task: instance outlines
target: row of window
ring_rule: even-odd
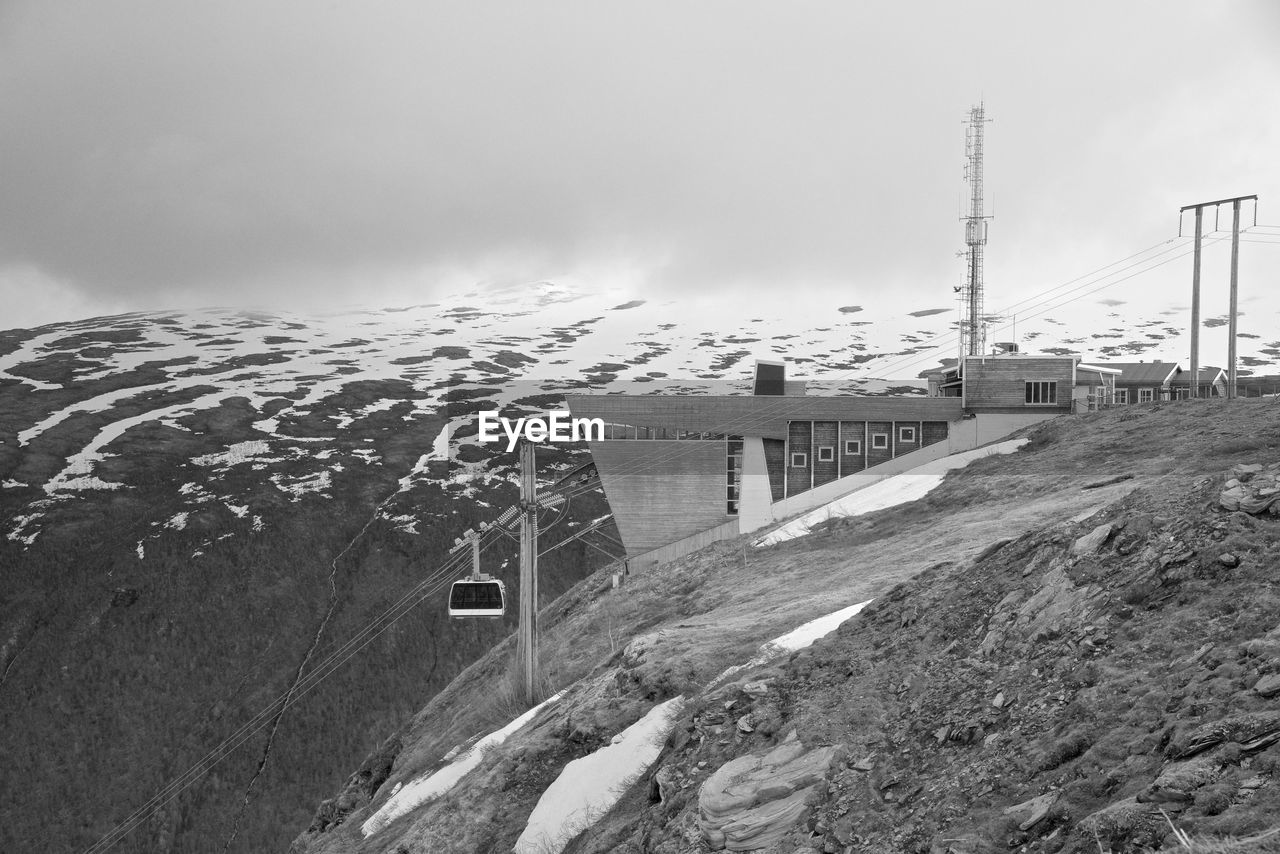
[[[737,515],[739,511],[740,489],[742,480],[743,458],[743,440],[739,437],[732,437],[727,444],[727,467],[726,471],[727,499],[726,509],[728,515]]]
[[[871,433],[870,438],[871,450],[887,450],[889,446],[889,433]],[[899,428],[899,444],[914,444],[917,440],[917,427],[903,426]],[[835,450],[834,446],[818,446],[817,451],[817,462],[834,462]],[[849,455],[860,455],[862,451],[862,441],[858,439],[849,439],[844,442],[844,454]],[[806,467],[808,463],[808,454],[804,452],[792,452],[791,457],[791,467]]]
[[[1025,400],[1026,404],[1044,404],[1051,405],[1057,403],[1057,382],[1035,381],[1026,382]],[[1138,388],[1137,403],[1144,403],[1155,402],[1157,388]],[[1113,403],[1118,404],[1129,404],[1129,389],[1118,388],[1113,390]],[[1174,396],[1188,397],[1186,389],[1174,389]],[[1099,386],[1097,394],[1100,398],[1105,394],[1105,390]]]

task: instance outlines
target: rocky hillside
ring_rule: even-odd
[[[485,749],[469,774],[395,819],[370,823],[394,795],[456,757],[456,747],[511,720],[521,709],[501,699],[510,649],[500,648],[468,670],[388,740],[318,813],[294,852],[493,852],[520,851],[661,852],[760,850],[785,853],[1184,850],[1180,838],[1199,841],[1193,850],[1267,850],[1265,841],[1229,848],[1203,840],[1249,837],[1280,826],[1280,563],[1280,413],[1274,400],[1150,405],[1057,420],[1033,429],[1023,450],[957,471],[917,503],[832,522],[809,536],[761,549],[744,540],[723,543],[612,588],[607,577],[588,578],[545,614],[549,688],[561,693],[501,743]],[[582,814],[534,844],[521,836],[568,765],[618,741],[659,704],[681,697],[651,761],[615,790],[609,808]],[[871,598],[875,601],[814,645],[790,655],[760,654],[759,644],[822,614]]]

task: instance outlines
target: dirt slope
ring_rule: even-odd
[[[1280,823],[1280,786],[1270,776],[1280,761],[1280,699],[1280,643],[1267,634],[1280,623],[1280,517],[1223,511],[1216,500],[1235,463],[1280,463],[1280,408],[1269,401],[1204,402],[1144,407],[1058,420],[1034,430],[1026,450],[955,473],[923,502],[829,525],[823,532],[762,551],[727,542],[612,589],[599,577],[570,592],[546,616],[550,688],[574,684],[567,696],[491,755],[452,792],[363,841],[355,828],[399,784],[431,769],[451,746],[510,718],[519,705],[500,699],[508,651],[496,650],[423,710],[294,845],[298,851],[508,851],[541,792],[567,760],[592,752],[656,702],[680,693],[693,698],[656,765],[567,851],[704,851],[721,845],[706,781],[729,762],[836,747],[816,778],[751,794],[767,804],[799,799],[795,820],[769,839],[770,851],[932,852],[1139,850],[1173,840],[1171,824],[1200,835],[1246,834]],[[810,650],[706,690],[723,667],[748,659],[755,645],[813,617],[875,595],[877,602]]]

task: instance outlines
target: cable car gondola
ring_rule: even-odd
[[[478,578],[468,577],[453,582],[450,591],[447,615],[451,618],[494,617],[501,618],[505,613],[505,584],[500,580],[483,575]]]

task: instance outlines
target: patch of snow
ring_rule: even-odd
[[[331,471],[325,470],[314,474],[290,480],[286,476],[278,474],[272,475],[270,479],[278,489],[292,496],[290,500],[294,502],[299,501],[304,494],[315,493],[323,494],[332,484]]]
[[[266,419],[253,422],[251,426],[258,431],[274,435],[277,434],[279,427],[279,419],[275,417]]]
[[[367,405],[358,411],[361,416],[367,416],[377,412],[387,410],[404,401],[397,399],[383,399]]]
[[[43,517],[45,514],[37,512],[26,516],[17,516],[13,520],[16,524],[14,529],[7,534],[7,539],[11,541],[20,542],[28,546],[34,543],[39,534],[39,530],[28,534],[24,534],[24,530],[33,522]]]
[[[45,486],[46,492],[51,494],[56,491],[108,490],[114,490],[120,488],[124,485],[117,482],[106,482],[96,477],[88,476],[83,476],[59,480],[55,484],[53,480]]]
[[[733,665],[720,673],[707,685],[708,689],[722,684],[737,673],[757,667],[788,653],[807,647],[836,629],[845,621],[858,613],[874,600],[867,600],[815,619],[761,645],[756,655],[746,663]]]
[[[28,484],[11,479],[7,479],[2,483],[3,488],[20,488],[28,486]]]
[[[399,817],[446,792],[470,771],[479,765],[487,749],[500,744],[535,717],[542,708],[558,700],[561,695],[556,694],[521,715],[502,728],[478,740],[469,750],[455,754],[450,764],[410,782],[393,795],[386,803],[361,825],[362,836],[368,837],[377,832]]]
[[[99,412],[108,411],[118,401],[160,390],[167,390],[172,388],[166,384],[153,384],[155,385],[129,387],[115,390],[75,403],[53,413],[34,425],[18,433],[19,445],[24,445],[77,412]]]
[[[200,397],[187,403],[177,404],[115,421],[102,428],[91,442],[77,453],[68,458],[68,465],[44,485],[44,490],[50,495],[63,490],[90,489],[117,489],[121,484],[107,484],[94,477],[68,479],[73,475],[80,473],[87,474],[92,470],[93,463],[102,459],[101,450],[134,426],[163,419],[181,413],[216,407],[235,393],[230,390],[223,390]],[[140,389],[132,389],[136,394]]]
[[[188,512],[184,511],[176,514],[165,523],[165,527],[177,530],[184,530],[186,526],[189,516]]]
[[[514,848],[515,854],[559,854],[570,840],[614,806],[634,780],[646,771],[662,751],[666,736],[683,707],[684,698],[679,696],[654,707],[641,719],[614,737],[611,743],[589,755],[569,762],[554,782],[543,792]]]
[[[260,532],[265,526],[261,517],[255,514],[253,518],[252,529],[255,532]]]
[[[394,523],[394,528],[405,533],[415,535],[419,533],[416,528],[417,520],[414,516],[410,515],[395,516],[387,517],[390,522]]]
[[[216,466],[228,466],[253,460],[267,453],[269,449],[268,443],[263,440],[251,440],[229,445],[226,451],[192,458],[191,462],[201,467]]]
[[[239,518],[244,518],[248,510],[248,505],[235,505],[228,502],[224,502],[224,506],[226,506],[229,511]]]
[[[448,459],[449,449],[449,445],[454,428],[452,420],[445,424],[434,439],[429,459],[436,461],[444,461]]]
[[[143,560],[145,557],[145,551],[143,543],[140,539],[136,545],[136,553],[139,560]]]
[[[858,613],[874,600],[866,600],[808,622],[766,643],[748,666],[756,666],[783,654],[806,648],[833,631],[844,622]]]
[[[948,471],[966,466],[974,460],[993,455],[1013,453],[1030,440],[1024,438],[999,443],[972,450],[950,455],[887,478],[815,509],[777,528],[753,542],[756,547],[772,545],[809,534],[813,526],[833,518],[849,518],[917,500],[939,486]]]

